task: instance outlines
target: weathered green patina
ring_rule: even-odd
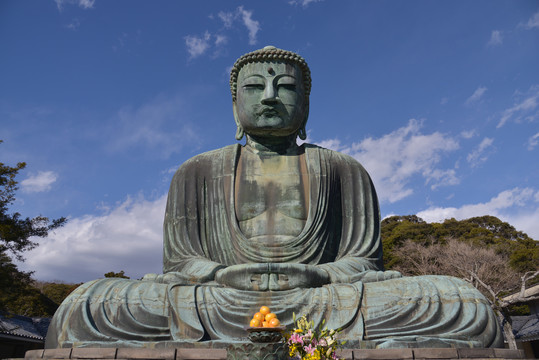
[[[246,136],[246,146],[233,145],[196,156],[183,164],[175,174],[170,187],[164,223],[164,274],[149,274],[141,281],[121,279],[99,280],[82,285],[61,305],[52,322],[47,338],[46,347],[77,347],[176,346],[184,344],[213,347],[246,340],[245,327],[255,310],[262,305],[270,306],[284,325],[292,325],[292,313],[305,314],[318,325],[324,320],[329,328],[343,328],[341,335],[349,347],[497,347],[503,345],[499,326],[492,311],[481,294],[462,280],[444,276],[403,277],[396,271],[383,271],[379,208],[373,184],[364,168],[349,156],[308,144],[296,145],[296,137],[304,138],[309,106],[310,72],[304,60],[296,54],[270,46],[241,57],[232,70],[231,85],[238,140]]]

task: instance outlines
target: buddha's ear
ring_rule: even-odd
[[[238,113],[237,110],[237,106],[236,101],[233,101],[233,113],[234,117],[237,127],[236,136],[234,137],[238,140],[240,140],[242,139],[244,135],[244,131],[239,121]]]
[[[301,126],[298,131],[297,136],[302,140],[306,140],[307,136],[306,131],[306,124],[308,119],[309,111],[309,103],[307,100],[304,111],[304,119]]]

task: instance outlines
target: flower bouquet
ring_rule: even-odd
[[[306,316],[302,315],[298,320],[293,313],[293,319],[296,327],[290,332],[285,334],[286,344],[288,347],[289,355],[292,359],[305,360],[314,360],[331,359],[336,360],[338,359],[335,353],[336,350],[346,342],[337,342],[336,337],[340,329],[336,330],[324,328],[325,320],[323,321],[318,330],[314,329],[314,321],[309,322]]]

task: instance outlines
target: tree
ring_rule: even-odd
[[[32,316],[39,312],[49,313],[53,303],[37,290],[31,286],[31,272],[21,272],[12,261],[9,255],[10,254],[20,261],[24,261],[23,252],[34,248],[38,244],[31,239],[35,237],[46,237],[50,231],[64,225],[67,220],[63,217],[51,220],[43,215],[32,218],[23,218],[18,212],[10,213],[8,208],[15,202],[15,193],[18,188],[16,177],[19,171],[25,168],[26,164],[22,161],[13,167],[0,163],[0,310]]]
[[[395,250],[402,246],[405,241],[410,240],[426,246],[436,243],[445,244],[447,239],[454,238],[468,243],[493,249],[497,253],[507,256],[511,267],[519,272],[534,271],[539,263],[539,243],[524,233],[518,231],[511,225],[492,216],[482,216],[458,221],[454,219],[448,219],[441,223],[427,223],[416,216],[393,216],[383,220],[381,232],[384,251],[384,264],[386,268],[393,268],[402,262]]]
[[[105,278],[121,278],[130,279],[130,277],[126,276],[124,271],[122,269],[121,271],[117,273],[112,271],[104,274]]]
[[[407,217],[392,217],[384,220],[382,229],[384,249],[388,249],[391,269],[400,271],[406,275],[417,275],[436,274],[456,276],[468,281],[483,293],[502,322],[506,338],[511,348],[516,348],[516,344],[512,331],[510,314],[513,305],[535,299],[535,296],[528,296],[525,291],[527,285],[539,279],[539,246],[537,242],[508,224],[492,216],[484,216],[459,221],[452,219],[439,223],[428,224],[420,219],[411,219]],[[504,296],[519,289],[518,294],[509,298]]]
[[[19,212],[9,213],[8,207],[15,201],[15,192],[18,188],[18,183],[15,179],[19,171],[25,168],[26,163],[20,161],[15,167],[11,167],[0,162],[0,252],[10,251],[18,260],[23,260],[22,252],[33,248],[38,244],[31,240],[31,237],[46,237],[48,232],[65,224],[66,218],[62,217],[58,219],[50,220],[46,217],[42,216],[22,218]]]
[[[533,300],[539,297],[526,296],[524,291],[527,281],[539,275],[539,271],[520,274],[509,265],[509,259],[504,255],[496,252],[492,249],[470,244],[452,238],[447,240],[444,245],[438,243],[426,247],[410,240],[406,241],[397,251],[398,255],[404,259],[407,266],[400,265],[395,268],[407,275],[417,275],[436,274],[456,276],[464,279],[472,284],[484,294],[491,306],[502,322],[506,339],[510,347],[516,350],[516,342],[513,334],[509,307],[513,304],[525,301]],[[514,296],[506,300],[503,295],[516,290],[521,289],[520,296]]]
[[[83,283],[68,284],[61,282],[50,282],[34,281],[33,286],[39,290],[48,298],[54,302],[58,306],[62,303],[65,298],[79,286]]]
[[[18,270],[16,266],[5,253],[0,253],[0,311],[3,311],[20,315],[29,316],[52,316],[57,308],[56,304],[32,285],[31,273]]]

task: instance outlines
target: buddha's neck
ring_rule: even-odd
[[[247,136],[247,140],[246,147],[250,148],[253,152],[258,153],[272,155],[270,154],[278,155],[293,154],[297,154],[298,148],[295,135],[287,137],[278,137],[264,138],[248,135]]]

